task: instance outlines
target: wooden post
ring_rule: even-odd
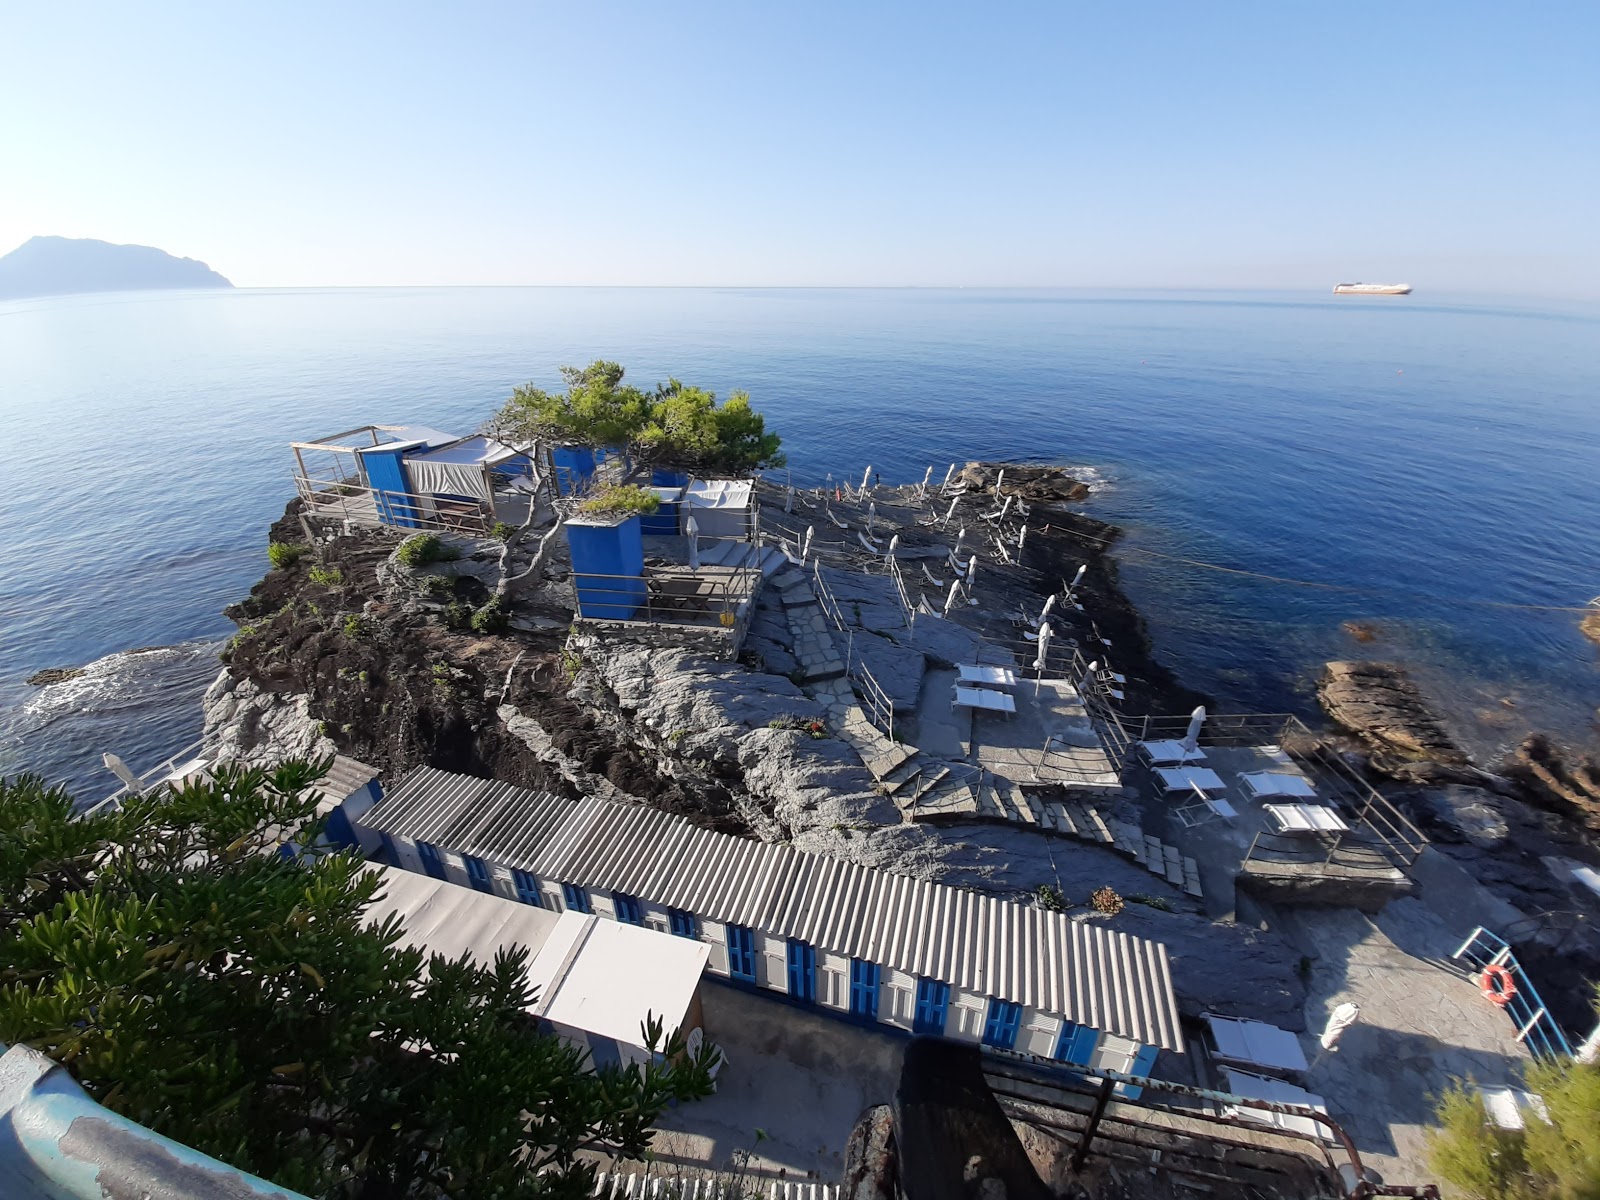
[[[1071,1160],[1070,1169],[1075,1174],[1081,1172],[1085,1164],[1093,1140],[1116,1083],[1110,1079],[1103,1079],[1096,1099],[1095,1106]]]

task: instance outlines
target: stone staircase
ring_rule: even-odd
[[[1126,822],[1113,821],[1111,827],[1114,848],[1132,858],[1154,874],[1165,878],[1167,882],[1196,898],[1203,898],[1196,860],[1191,857],[1181,855],[1177,848],[1163,843],[1153,836],[1145,834],[1139,827]]]

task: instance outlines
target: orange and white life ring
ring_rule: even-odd
[[[1511,971],[1500,964],[1492,964],[1485,968],[1480,978],[1480,987],[1485,997],[1498,1006],[1506,1007],[1517,994],[1517,988]]]

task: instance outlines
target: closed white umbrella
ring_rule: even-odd
[[[920,487],[920,494],[925,496],[930,482],[933,469],[931,464],[926,469],[924,478]]]
[[[957,597],[961,590],[961,580],[953,580],[945,601],[943,608],[943,614],[948,617]]]
[[[975,606],[979,603],[973,591],[973,582],[975,578],[976,554],[969,559],[964,579],[969,595],[968,605]]]
[[[699,527],[695,518],[691,515],[686,519],[685,530],[688,541],[688,566],[693,571],[698,571],[700,568],[698,538],[699,532]]]
[[[872,466],[869,464],[864,474],[860,490],[866,492],[872,473]]]
[[[814,525],[808,527],[802,540],[800,550],[800,557],[804,560],[808,558],[815,529]]]
[[[873,535],[876,519],[876,507],[874,501],[869,501],[867,519],[867,531],[869,535]]]
[[[941,523],[941,527],[946,527],[949,521],[953,516],[959,503],[959,497],[953,498],[945,516]]]
[[[998,498],[1002,493],[1002,487],[1005,472],[1003,468],[998,472],[994,488],[994,493]]]
[[[784,506],[784,513],[791,513],[795,494],[794,488],[791,486],[786,489],[786,494]]]
[[[1198,738],[1206,716],[1206,710],[1204,706],[1200,706],[1193,709],[1186,733],[1180,744],[1185,751],[1191,752],[1198,749]]]
[[[1087,564],[1081,564],[1067,589],[1070,592],[1075,590],[1083,580],[1087,570]]]
[[[1345,1031],[1360,1018],[1360,1006],[1352,1002],[1345,1002],[1335,1007],[1331,1014],[1318,1041],[1324,1052],[1333,1050]]]
[[[1023,549],[1028,528],[1026,522],[1020,528],[1016,547],[1019,552]]]
[[[899,535],[897,533],[891,537],[886,553],[886,559],[894,559],[899,543]]]
[[[1057,595],[1053,594],[1046,600],[1036,623],[1041,626],[1048,620],[1055,606],[1057,599]]]
[[[1003,521],[1009,512],[1015,497],[1009,496],[1005,498],[999,518],[1000,521]]]
[[[962,548],[966,531],[965,527],[961,527],[958,531],[957,541],[952,552],[952,556],[959,556]]]
[[[1082,681],[1082,690],[1086,693],[1091,690],[1093,685],[1097,678],[1097,674],[1099,667],[1099,663],[1097,659],[1096,661],[1089,663]]]
[[[941,488],[948,487],[953,476],[957,464],[952,462],[949,467],[942,483]]]
[[[1048,651],[1049,643],[1054,634],[1052,628],[1048,623],[1044,623],[1039,630],[1037,655],[1034,661],[1034,666],[1041,674],[1048,668]]]

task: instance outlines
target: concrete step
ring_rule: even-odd
[[[1049,814],[1052,827],[1070,835],[1078,835],[1080,831],[1072,817],[1070,809],[1058,801],[1048,801],[1045,807]]]
[[[889,795],[895,796],[905,787],[912,783],[920,774],[922,766],[916,757],[907,759],[879,780]]]
[[[931,792],[951,774],[949,768],[941,766],[934,766],[931,771],[925,764],[907,797],[907,802],[914,805],[923,797]]]
[[[1183,877],[1183,888],[1186,893],[1194,897],[1203,899],[1203,894],[1200,882],[1197,863],[1193,858],[1186,857],[1182,858]]]

